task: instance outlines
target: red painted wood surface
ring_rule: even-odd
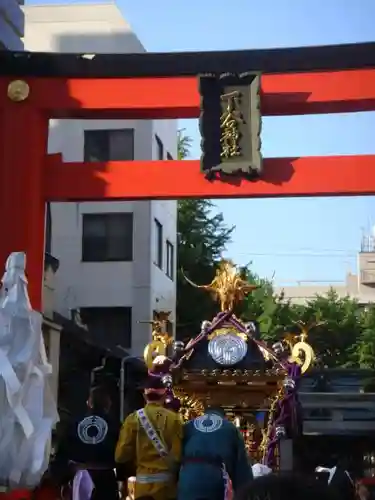
[[[45,198],[54,201],[73,200],[78,201],[166,198],[201,197],[215,198],[236,197],[279,197],[302,196],[329,196],[375,194],[375,155],[266,159],[264,163],[264,177],[257,182],[228,180],[228,182],[206,180],[200,170],[199,161],[147,161],[92,163],[63,163],[60,155],[52,155],[47,158],[47,168],[45,172]]]
[[[47,147],[48,121],[46,116],[30,103],[13,103],[6,100],[0,108],[0,132],[1,136],[0,163],[0,224],[1,230],[0,253],[0,268],[4,269],[5,260],[11,252],[24,251],[27,255],[27,274],[29,281],[29,292],[32,305],[34,309],[41,310],[44,257],[45,201],[43,190],[43,182],[42,178],[45,153]]]
[[[27,80],[31,87],[30,102],[35,106],[40,107],[54,117],[119,118],[195,118],[199,116],[199,105],[198,82],[194,77],[182,78],[67,79],[66,83],[63,79],[31,78]],[[319,73],[313,73],[278,75],[264,75],[261,80],[262,96],[262,115],[294,115],[367,111],[375,110],[375,69]],[[7,79],[0,79],[0,93],[6,92]]]

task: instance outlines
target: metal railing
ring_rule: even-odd
[[[373,271],[361,271],[360,275],[361,283],[364,284],[371,284],[375,285],[375,270]]]

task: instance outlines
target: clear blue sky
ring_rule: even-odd
[[[118,5],[148,51],[220,50],[327,44],[375,41],[375,0],[190,0],[186,2],[167,0],[119,0]],[[356,255],[360,245],[362,228],[369,229],[375,222],[375,197],[359,198],[327,198],[264,200],[226,200],[215,202],[229,224],[237,226],[228,252],[235,261],[242,264],[252,261],[257,272],[269,278],[275,270],[275,281],[281,283],[299,280],[343,280],[348,270],[355,271]],[[342,115],[277,118],[264,118],[262,143],[264,156],[329,155],[334,154],[375,154],[375,113],[360,113],[353,115]],[[193,157],[199,157],[199,140],[196,120],[180,123],[194,139]],[[66,1],[44,1],[26,0],[27,4],[56,3],[70,3]]]

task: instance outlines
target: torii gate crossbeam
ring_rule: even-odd
[[[136,119],[197,118],[201,110],[196,76],[203,72],[212,73],[256,71],[261,73],[261,111],[264,116],[370,111],[375,110],[375,44],[354,44],[341,46],[210,53],[167,54],[132,54],[98,55],[90,60],[78,54],[0,53],[0,215],[1,225],[0,262],[12,251],[27,251],[31,302],[36,309],[41,309],[44,244],[45,202],[50,201],[106,200],[192,197],[250,197],[346,195],[375,194],[375,155],[360,156],[265,159],[262,177],[255,181],[234,178],[227,181],[209,181],[203,175],[198,161],[170,161],[87,163],[64,164],[60,155],[47,155],[48,123],[49,118],[131,118]]]

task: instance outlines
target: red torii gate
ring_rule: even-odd
[[[34,308],[41,309],[45,223],[45,205],[47,201],[75,201],[197,197],[247,197],[361,195],[375,193],[375,155],[265,159],[262,177],[254,183],[243,179],[232,182],[210,181],[202,174],[199,161],[148,161],[64,164],[60,155],[47,155],[48,123],[49,118],[134,119],[197,118],[200,112],[200,98],[197,88],[197,75],[204,73],[218,74],[228,72],[238,74],[249,71],[261,72],[261,110],[263,115],[294,115],[366,111],[375,110],[375,43],[336,46],[208,53],[134,54],[98,55],[92,58],[78,54],[28,53],[0,52],[0,217],[1,225],[0,262],[4,262],[10,251],[23,251],[27,253],[31,300]]]

